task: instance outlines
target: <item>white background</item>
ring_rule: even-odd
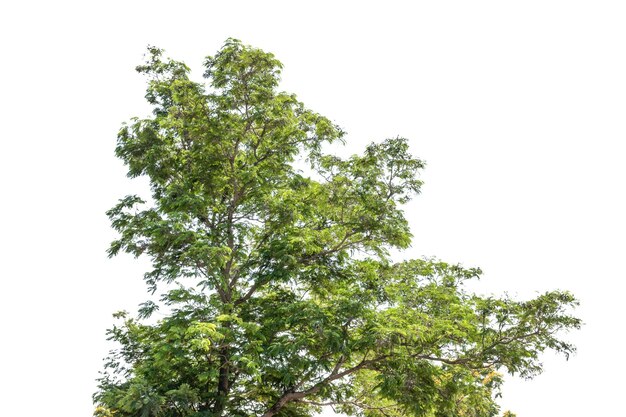
[[[105,329],[112,323],[111,312],[134,308],[145,297],[141,275],[147,264],[123,256],[108,261],[104,251],[114,236],[103,213],[125,194],[144,191],[143,182],[126,180],[124,166],[112,156],[117,131],[123,120],[147,114],[142,77],[133,71],[149,43],[166,49],[170,55],[191,65],[199,79],[203,57],[215,53],[228,36],[275,53],[285,65],[282,88],[297,94],[306,105],[338,122],[348,133],[349,151],[360,149],[367,142],[397,135],[409,138],[413,152],[427,161],[422,195],[406,209],[416,238],[406,257],[430,256],[483,268],[485,276],[476,288],[486,293],[507,291],[524,298],[554,288],[571,290],[583,301],[578,313],[587,325],[570,337],[580,349],[569,361],[546,354],[544,374],[531,381],[508,380],[501,403],[522,417],[616,415],[623,409],[623,289],[626,222],[624,147],[626,98],[626,5],[620,1],[463,1],[418,2],[136,1],[6,1],[0,7],[0,220],[0,391],[2,416],[91,416],[91,395],[106,352]]]

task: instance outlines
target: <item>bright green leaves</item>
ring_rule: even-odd
[[[322,143],[339,139],[344,133],[327,119],[307,109],[292,95],[275,91],[281,66],[272,55],[243,45],[235,40],[229,40],[215,57],[207,59],[207,77],[213,90],[207,94],[205,85],[189,81],[185,64],[163,59],[160,50],[152,48],[146,64],[137,69],[149,76],[148,100],[155,105],[154,118],[146,120],[135,119],[120,131],[116,153],[129,166],[129,177],[145,175],[150,179],[154,207],[133,213],[129,210],[139,201],[125,200],[109,212],[114,227],[122,235],[111,247],[111,255],[123,250],[137,256],[145,253],[153,259],[154,269],[146,277],[153,290],[159,280],[172,281],[178,276],[205,275],[212,288],[222,287],[224,298],[232,297],[218,275],[249,272],[244,268],[258,268],[263,260],[255,257],[265,251],[277,215],[271,202],[298,191],[293,182],[298,173],[291,163],[301,151],[313,158],[321,151]],[[295,230],[301,225],[296,222],[286,225],[282,216],[277,227],[289,226]],[[306,216],[300,203],[298,216]]]
[[[526,302],[521,302],[505,299],[482,299],[475,297],[473,301],[481,321],[479,338],[476,342],[476,349],[481,352],[484,361],[496,363],[512,374],[518,374],[524,377],[531,377],[541,372],[542,367],[538,356],[548,348],[567,357],[575,350],[574,346],[557,337],[566,330],[580,328],[581,320],[571,315],[570,310],[579,304],[569,292],[552,291]]]
[[[385,245],[404,248],[409,245],[411,236],[405,219],[397,204],[406,202],[420,190],[421,182],[415,174],[425,165],[422,161],[411,156],[408,152],[408,145],[405,139],[398,138],[387,140],[380,144],[372,144],[367,147],[363,156],[354,155],[346,161],[334,156],[326,156],[320,159],[320,173],[328,182],[328,206],[338,210],[334,215],[340,222],[349,226],[351,233],[355,235],[365,248],[383,254]]]
[[[185,333],[190,339],[190,345],[197,350],[205,352],[210,352],[212,343],[212,341],[218,341],[224,338],[224,335],[218,332],[216,324],[210,323],[195,322],[191,324],[191,326],[187,328]]]
[[[222,92],[222,99],[229,105],[235,107],[240,103],[251,103],[266,102],[272,97],[280,79],[280,72],[282,65],[271,53],[267,53],[255,48],[244,46],[240,41],[231,38],[227,40],[222,48],[215,57],[207,57],[205,63],[206,71],[204,76],[211,81],[211,86]]]
[[[110,373],[101,379],[102,391],[95,396],[101,403],[123,415],[136,415],[135,411],[147,415],[171,415],[166,410],[176,409],[180,415],[192,415],[197,409],[200,402],[209,400],[212,394],[205,388],[216,382],[217,374],[208,360],[215,350],[215,345],[225,338],[220,327],[214,323],[191,321],[179,316],[172,316],[153,325],[140,324],[131,319],[125,319],[123,325],[115,327],[108,332],[111,339],[121,344],[122,348],[112,353],[109,363],[114,372]],[[122,375],[127,378],[126,382],[117,381],[116,375]]]
[[[146,176],[150,183],[150,198],[127,196],[106,213],[119,236],[110,246],[110,257],[122,252],[150,258],[153,267],[144,276],[150,292],[160,291],[159,298],[142,303],[138,321],[118,313],[122,321],[107,333],[119,346],[109,355],[96,397],[98,417],[139,417],[309,416],[327,404],[346,414],[373,417],[495,416],[498,408],[493,399],[501,384],[500,370],[530,377],[541,370],[540,355],[547,348],[567,355],[575,349],[559,335],[581,325],[570,313],[577,301],[567,292],[549,292],[525,303],[507,298],[481,298],[464,289],[465,281],[477,278],[481,271],[430,260],[411,260],[394,264],[388,254],[391,248],[408,248],[412,237],[401,206],[418,193],[422,184],[418,175],[425,163],[411,155],[407,139],[395,138],[368,145],[362,153],[344,159],[324,153],[324,145],[342,139],[344,132],[328,119],[306,108],[294,95],[277,90],[282,64],[272,55],[229,38],[217,54],[205,60],[205,82],[192,81],[186,64],[164,58],[161,49],[149,48],[146,63],[136,69],[148,77],[147,100],[153,107],[153,117],[132,120],[119,131],[116,154],[127,165],[129,177]],[[297,166],[304,159],[311,165],[308,178]],[[158,310],[160,321],[150,316]]]

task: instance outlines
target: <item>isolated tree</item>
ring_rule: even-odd
[[[400,206],[419,192],[422,161],[411,156],[406,139],[391,139],[367,146],[363,154],[344,159],[324,153],[324,145],[342,139],[343,131],[328,119],[304,107],[294,95],[277,91],[281,66],[273,55],[229,39],[215,56],[206,58],[206,83],[191,81],[186,64],[162,58],[162,50],[150,47],[147,62],[137,69],[148,76],[147,99],[154,109],[152,118],[134,119],[120,130],[116,154],[128,165],[128,176],[149,178],[151,197],[126,196],[108,214],[120,237],[111,244],[110,256],[123,252],[150,258],[153,266],[144,278],[154,298],[140,306],[138,317],[118,312],[119,322],[108,333],[117,346],[108,359],[95,398],[98,416],[261,416],[308,417],[327,405],[344,414],[371,416],[493,416],[499,412],[494,399],[502,382],[500,371],[530,377],[541,371],[539,356],[546,348],[569,355],[573,347],[560,339],[559,332],[579,327],[580,322],[568,312],[577,301],[567,292],[549,292],[529,301],[477,296],[464,290],[465,281],[477,278],[481,271],[431,260],[391,261],[388,250],[408,248],[412,237]]]

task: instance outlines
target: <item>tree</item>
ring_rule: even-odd
[[[120,237],[110,245],[110,257],[122,252],[150,258],[153,267],[144,275],[150,293],[159,297],[143,303],[136,318],[124,312],[115,315],[121,321],[107,332],[118,347],[110,353],[95,396],[97,416],[260,416],[305,417],[328,405],[345,414],[371,416],[493,416],[499,412],[494,400],[502,381],[500,370],[530,378],[541,370],[539,356],[546,348],[569,355],[575,348],[559,338],[559,332],[580,327],[580,321],[568,313],[577,300],[567,292],[551,291],[529,301],[477,296],[465,290],[465,281],[477,278],[481,271],[433,260],[419,259],[393,263],[388,250],[408,248],[412,236],[400,206],[419,192],[421,183],[416,174],[425,164],[410,154],[407,139],[397,138],[369,145],[362,154],[343,159],[324,152],[324,144],[342,140],[343,131],[328,119],[304,107],[294,95],[277,91],[282,64],[272,55],[229,38],[216,56],[206,58],[206,83],[191,81],[186,64],[162,57],[162,50],[150,47],[147,62],[136,69],[148,77],[147,99],[154,109],[152,118],[134,119],[119,132],[116,154],[127,164],[129,177],[145,176],[150,180],[151,197],[126,196],[107,213]],[[148,319],[160,307],[162,319]]]

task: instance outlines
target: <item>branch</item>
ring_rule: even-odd
[[[319,392],[325,385],[338,379],[340,379],[359,370],[364,369],[373,364],[389,357],[389,355],[385,355],[369,360],[363,360],[358,364],[341,372],[339,370],[344,362],[343,358],[338,361],[333,370],[328,376],[308,389],[298,392],[291,390],[284,393],[276,402],[276,403],[265,412],[261,417],[271,417],[278,413],[287,403],[294,401],[298,401],[308,396]]]

